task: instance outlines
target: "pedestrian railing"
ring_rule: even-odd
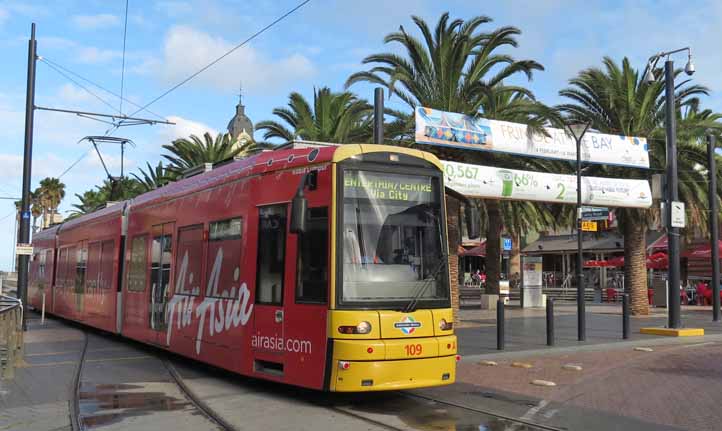
[[[15,372],[15,367],[22,361],[24,346],[23,340],[22,319],[23,308],[20,300],[4,295],[0,295],[0,379],[13,379]]]

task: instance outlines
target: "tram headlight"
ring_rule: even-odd
[[[372,328],[371,324],[367,321],[361,321],[358,325],[354,326],[346,325],[337,327],[340,334],[367,334],[371,332]]]
[[[453,322],[448,322],[444,319],[442,318],[439,323],[439,326],[440,330],[445,331],[453,329]]]
[[[366,334],[370,333],[372,328],[371,324],[367,321],[361,321],[356,327],[356,333],[361,334]]]

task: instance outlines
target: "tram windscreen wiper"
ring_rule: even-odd
[[[411,300],[407,304],[406,306],[400,310],[404,312],[409,312],[414,311],[420,297],[425,293],[428,288],[437,277],[443,268],[445,268],[448,261],[448,255],[442,254],[440,257],[439,263],[431,275],[423,281],[423,283],[417,288],[417,292],[413,295]]]

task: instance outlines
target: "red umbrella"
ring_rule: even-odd
[[[698,246],[690,250],[688,250],[681,255],[684,257],[702,259],[707,259],[711,258],[711,247],[709,243],[707,243]],[[722,241],[718,241],[718,248],[722,255]]]

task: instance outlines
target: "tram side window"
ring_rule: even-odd
[[[210,223],[209,228],[209,239],[206,269],[209,285],[206,290],[209,297],[230,298],[237,298],[240,292],[241,274],[240,266],[241,259],[242,219],[239,217]]]
[[[203,240],[203,224],[179,228],[178,237],[178,245],[176,257],[175,273],[175,294],[183,295],[198,296],[201,290],[202,274]]]
[[[83,290],[85,283],[86,274],[87,266],[87,249],[81,246],[76,253],[76,266],[75,289],[77,293]]]
[[[257,281],[256,290],[256,302],[266,304],[282,304],[283,296],[283,287],[285,252],[286,224],[287,205],[274,205],[259,208],[258,239]]]
[[[170,278],[172,243],[172,239],[170,235],[161,235],[153,237],[152,247],[151,276],[151,285],[157,286],[154,291],[156,302],[161,304],[167,290]]]
[[[139,292],[145,290],[146,280],[146,236],[144,235],[133,238],[131,248],[130,262],[128,272],[128,290]]]
[[[299,235],[298,241],[297,277],[296,290],[296,302],[323,303],[327,302],[328,276],[328,207],[321,207],[308,209],[307,231]]]
[[[58,287],[64,287],[65,283],[65,276],[67,255],[67,251],[66,247],[59,250],[58,263],[58,267],[56,276]]]
[[[101,247],[101,252],[99,274],[99,287],[101,288],[108,289],[112,287],[113,279],[114,248],[114,240],[109,240],[107,241],[103,241]]]

